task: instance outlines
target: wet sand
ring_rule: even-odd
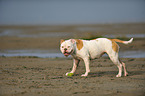
[[[115,77],[118,71],[117,67],[106,57],[102,57],[102,58],[91,61],[90,67],[91,71],[88,77],[80,77],[85,71],[84,63],[82,61],[74,76],[70,77],[65,76],[65,73],[70,71],[72,66],[72,60],[69,58],[47,58],[25,57],[8,57],[2,56],[0,59],[0,96],[61,96],[90,96],[88,95],[95,96],[139,96],[145,96],[145,58],[121,58],[126,64],[129,75],[130,76],[118,78]],[[83,25],[61,26],[0,26],[0,35],[4,33],[7,35],[0,36],[0,51],[7,50],[28,50],[26,49],[34,50],[32,49],[41,50],[50,50],[54,49],[59,50],[59,40],[63,38],[63,39],[74,38],[85,38],[87,39],[97,37],[106,36],[111,34],[115,34],[116,38],[122,34],[121,40],[126,40],[130,39],[125,34],[145,34],[145,24],[111,24],[105,25]],[[145,38],[135,38],[132,44],[126,45],[120,44],[120,51],[123,52],[129,50],[136,51],[140,50],[145,51]],[[8,31],[6,30],[21,31],[23,32],[19,35],[12,32],[12,35],[6,34]],[[53,32],[59,33],[63,34],[59,36],[52,36],[44,35],[41,33],[48,34]],[[67,37],[64,33],[68,34]],[[34,37],[30,37],[34,35]]]
[[[69,25],[63,26],[65,25],[59,26],[0,26],[0,50],[5,50],[32,49],[40,49],[44,50],[49,49],[59,49],[59,45],[60,39],[80,38],[85,39],[89,39],[101,37],[110,37],[110,35],[114,35],[116,36],[112,38],[119,38],[122,40],[128,40],[132,37],[129,38],[125,36],[128,34],[145,34],[145,23],[139,23],[135,24],[106,24],[98,25],[100,24],[88,25]],[[139,49],[141,50],[145,50],[145,47],[144,49],[145,43],[144,45],[145,38],[134,38],[134,42],[131,44],[127,45],[127,46],[123,44],[119,44],[121,48],[121,50],[135,50]]]

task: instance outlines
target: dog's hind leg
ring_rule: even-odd
[[[121,77],[122,75],[122,64],[119,60],[118,57],[118,53],[114,52],[111,52],[111,54],[108,54],[110,58],[115,65],[117,65],[117,66],[119,70],[118,75],[117,73],[116,77]]]
[[[118,60],[122,63],[124,70],[124,76],[127,76],[128,74],[128,73],[126,69],[125,63],[120,60]]]
[[[114,64],[116,64],[119,70],[118,75],[117,73],[116,77],[121,77],[122,75],[122,64],[118,61],[120,60],[116,60],[112,62],[114,62]]]
[[[117,65],[117,66],[119,70],[118,75],[117,73],[116,77],[121,77],[122,75],[122,63],[120,62],[118,57],[119,47],[115,41],[111,40],[111,45],[108,45],[108,47],[106,47],[106,53],[107,53],[114,64]],[[110,44],[109,41],[108,44]]]

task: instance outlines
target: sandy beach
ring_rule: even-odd
[[[125,77],[117,78],[115,77],[118,71],[117,67],[111,62],[108,57],[101,57],[100,59],[92,60],[90,66],[91,71],[88,77],[80,77],[85,71],[85,66],[82,60],[74,76],[70,77],[65,76],[65,73],[70,71],[72,66],[72,58],[41,58],[30,56],[18,56],[14,57],[0,56],[0,96],[90,96],[145,96],[145,58],[121,58],[122,61],[126,63],[127,69],[129,76]],[[64,26],[66,25],[58,26],[0,26],[0,52],[7,50],[31,50],[35,49],[44,50],[50,50],[55,49],[59,53],[59,43],[60,39],[76,38],[89,39],[100,37],[114,38],[118,38],[122,40],[127,40],[135,35],[133,43],[128,45],[120,44],[120,52],[128,51],[129,50],[136,51],[140,51],[145,52],[145,40],[144,36],[145,32],[145,23],[138,23],[136,24],[104,24],[98,25],[100,24],[88,25],[70,25]]]
[[[89,96],[87,95],[96,96],[144,96],[145,94],[145,58],[137,58],[139,59],[133,58],[122,58],[122,60],[126,63],[129,76],[125,77],[117,78],[114,76],[117,74],[118,70],[116,66],[108,59],[107,58],[103,58],[95,60],[92,61],[90,66],[91,72],[88,77],[81,77],[81,73],[82,75],[85,71],[85,67],[82,61],[80,65],[74,76],[70,77],[65,76],[65,73],[70,71],[71,69],[72,64],[72,60],[64,59],[59,59],[37,58],[16,58],[10,57],[12,58],[0,58],[1,66],[0,64],[1,68],[0,74],[1,74],[0,82],[1,88],[1,93],[0,91],[1,96],[43,96],[77,96]]]

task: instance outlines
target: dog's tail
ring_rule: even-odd
[[[116,42],[123,43],[124,44],[128,44],[132,43],[133,39],[132,37],[129,41],[124,41],[117,39],[111,39],[114,40]]]

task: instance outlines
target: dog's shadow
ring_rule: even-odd
[[[129,71],[128,74],[128,76],[141,75],[145,73],[145,71]]]
[[[99,72],[90,72],[89,75],[91,77],[99,77],[108,76],[111,77],[109,76],[113,77],[116,73],[117,75],[117,71],[103,71]]]
[[[118,71],[102,71],[100,72],[90,72],[89,75],[91,77],[102,77],[106,76],[109,77],[113,77],[117,75],[118,73]],[[141,75],[145,73],[145,71],[128,71],[128,76]],[[122,76],[124,76],[124,72],[123,71]]]

